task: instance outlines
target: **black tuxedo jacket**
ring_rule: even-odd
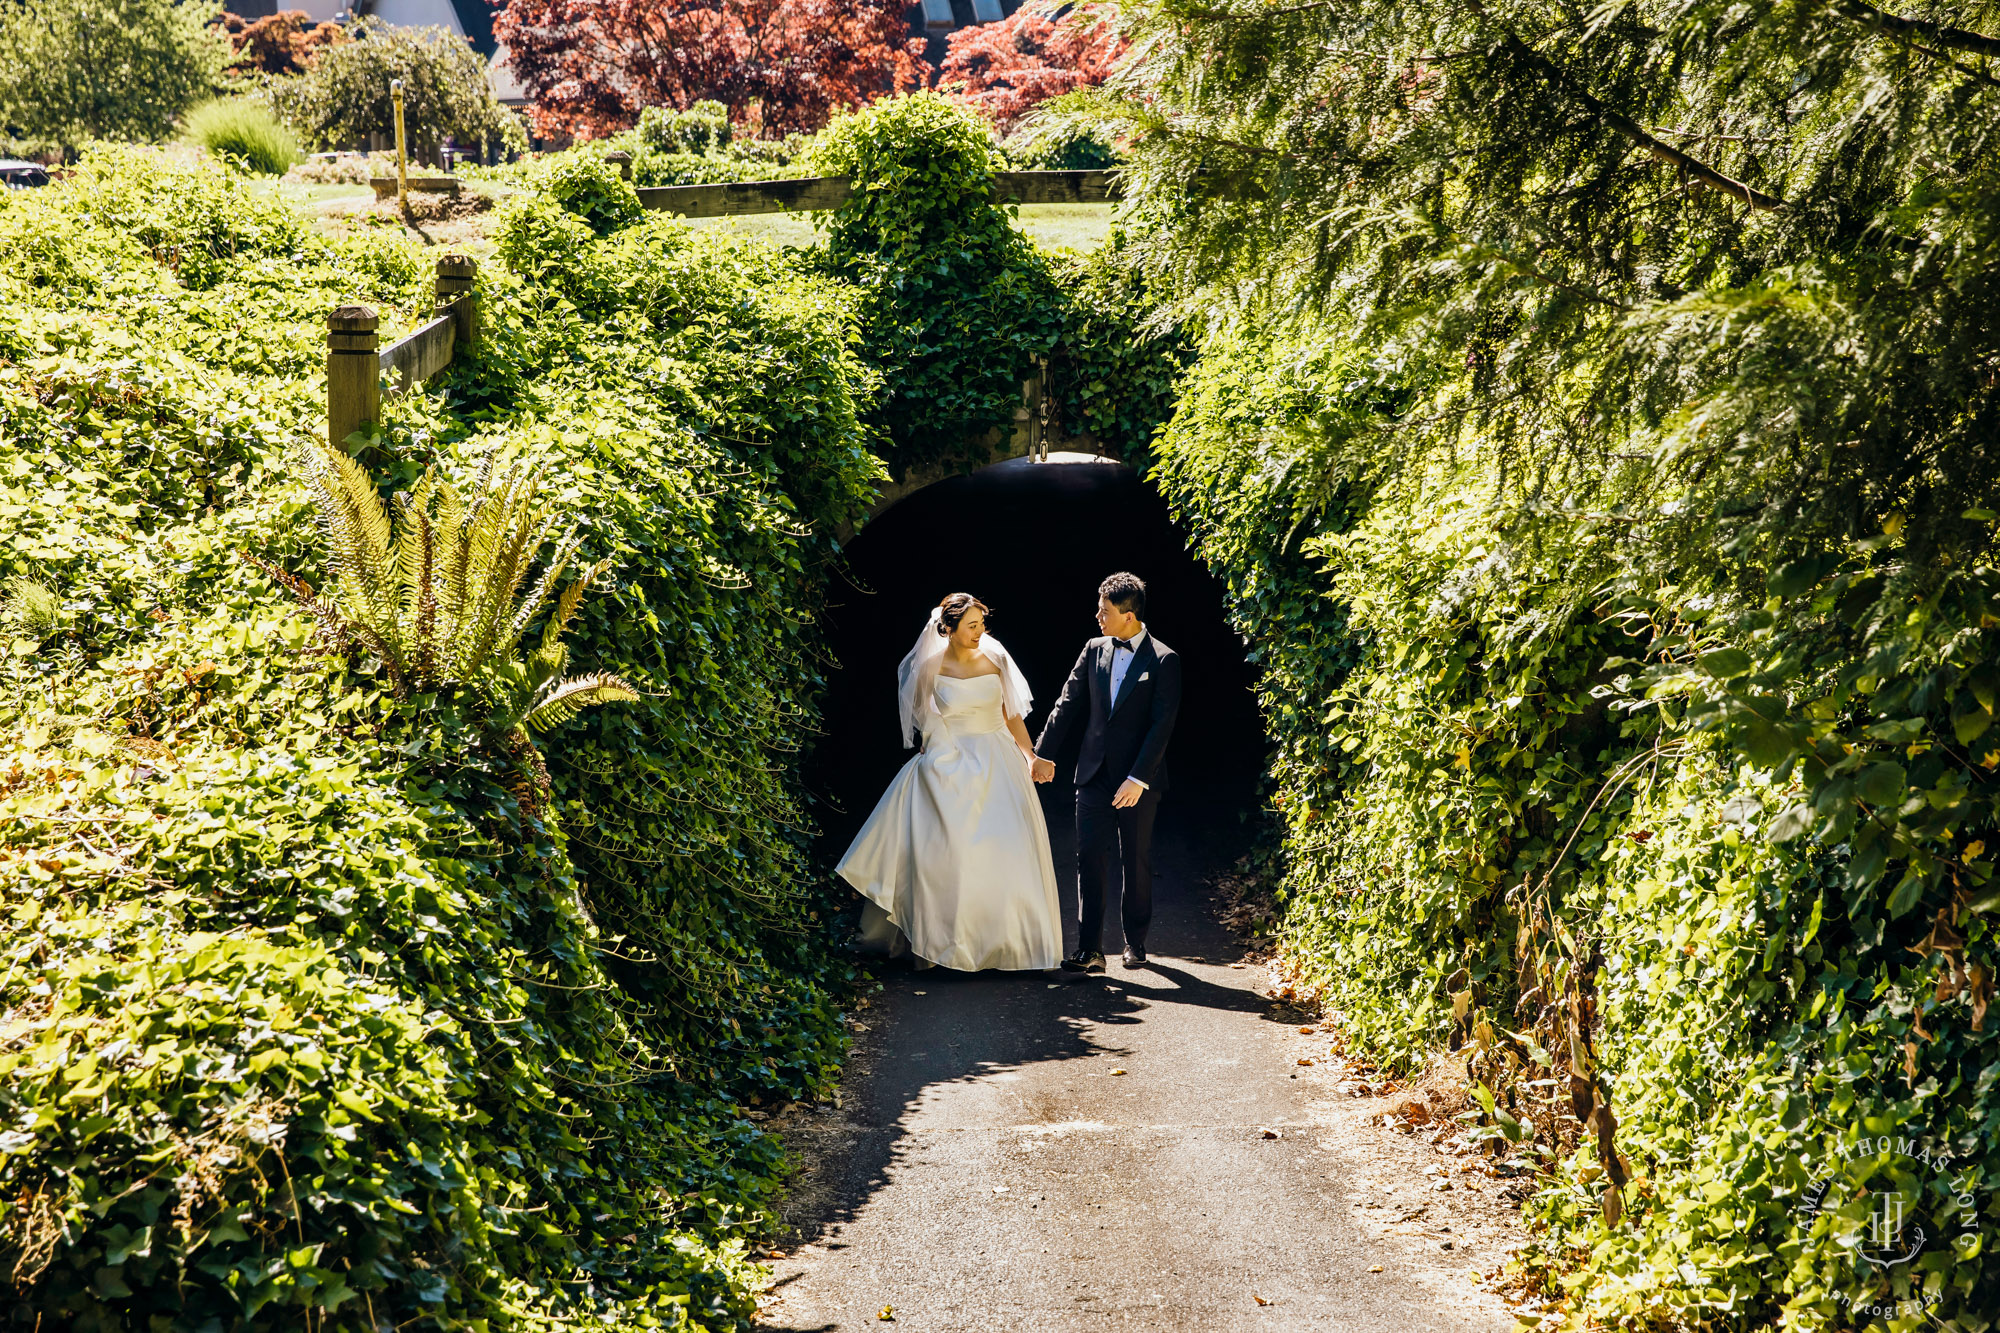
[[[1181,699],[1181,668],[1177,655],[1148,629],[1144,642],[1136,649],[1114,708],[1110,699],[1112,639],[1108,636],[1091,639],[1085,646],[1037,741],[1036,754],[1053,760],[1074,727],[1083,727],[1083,740],[1074,778],[1080,787],[1103,773],[1118,783],[1131,776],[1162,793],[1169,783],[1165,755]]]

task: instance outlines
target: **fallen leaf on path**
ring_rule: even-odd
[[[1260,1127],[1260,1135],[1262,1139],[1271,1140],[1279,1139],[1283,1136],[1280,1131],[1266,1127]]]
[[[884,1306],[876,1317],[878,1321],[889,1322],[894,1322],[894,1317],[893,1307],[888,1306]]]
[[[1302,1057],[1297,1060],[1298,1066],[1313,1066],[1316,1062],[1313,1058],[1307,1057]]]
[[[1303,1025],[1298,1030],[1301,1035],[1312,1035],[1316,1032],[1315,1028],[1309,1025]]]
[[[1382,1265],[1369,1266],[1368,1272],[1375,1273],[1379,1273],[1385,1271]]]
[[[1255,1293],[1252,1293],[1253,1299],[1258,1306],[1267,1306],[1271,1304],[1271,1301]]]
[[[1122,1076],[1128,1072],[1122,1068],[1115,1068],[1110,1071],[1110,1076]]]

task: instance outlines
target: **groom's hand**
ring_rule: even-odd
[[[1134,807],[1147,789],[1134,779],[1128,778],[1120,785],[1112,799],[1113,806],[1120,809]]]
[[[1040,783],[1051,781],[1055,775],[1055,766],[1051,760],[1038,756],[1032,760],[1031,770],[1033,781]]]

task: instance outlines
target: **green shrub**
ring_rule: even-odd
[[[256,173],[280,176],[303,157],[295,136],[265,108],[243,98],[210,101],[189,111],[182,126],[187,137],[213,153],[240,163]]]
[[[659,153],[683,153],[705,156],[728,146],[731,142],[732,130],[726,105],[712,100],[703,100],[684,110],[677,111],[666,107],[647,107],[642,112],[636,128],[637,136],[645,146]]]
[[[331,150],[365,145],[373,134],[394,137],[392,82],[402,81],[408,150],[417,163],[438,163],[447,137],[463,148],[514,153],[526,151],[527,141],[520,120],[494,99],[485,62],[462,36],[440,27],[412,28],[392,25],[368,15],[346,29],[351,39],[324,47],[304,74],[271,79],[261,92],[282,120],[314,149]]]
[[[1179,328],[1158,329],[1149,324],[1160,303],[1126,245],[1124,231],[1115,227],[1105,243],[1087,255],[1059,254],[1052,259],[1055,278],[1066,299],[1062,338],[1050,361],[1048,390],[1063,431],[1087,435],[1114,455],[1143,469],[1149,462],[1152,436],[1174,413],[1178,376],[1193,359],[1193,348]]]
[[[887,459],[899,475],[914,466],[942,461],[975,465],[987,458],[989,432],[1009,430],[1024,380],[1054,345],[1062,325],[1062,303],[1046,262],[1012,222],[1012,212],[989,202],[994,160],[989,133],[975,115],[931,92],[885,100],[828,126],[811,155],[815,171],[850,177],[854,194],[838,210],[817,219],[827,232],[827,269],[860,290],[864,354],[883,377],[883,391],[867,418],[887,436]]]
[[[429,315],[432,252],[399,235],[333,242],[228,172],[127,149],[91,155],[77,179],[0,201],[0,575],[8,620],[0,662],[0,1114],[1,1280],[50,1327],[376,1328],[383,1325],[747,1329],[762,1276],[744,1242],[769,1227],[784,1154],[743,1111],[823,1090],[845,1043],[836,999],[851,977],[823,947],[805,806],[788,763],[814,726],[820,569],[879,477],[854,410],[869,377],[853,356],[849,295],[772,251],[646,225],[598,239],[574,216],[575,265],[620,275],[593,317],[500,262],[485,269],[482,347],[420,393],[388,398],[369,460],[383,492],[410,492],[427,471],[467,493],[494,458],[519,457],[577,526],[580,561],[612,563],[563,636],[575,675],[615,670],[643,697],[571,717],[541,734],[546,783],[525,752],[487,744],[491,712],[445,690],[399,690],[379,655],[318,633],[293,596],[238,553],[338,595],[292,449],[324,428],[325,313],[350,300],[377,305],[388,337]],[[207,255],[196,285],[156,254]]]
[[[1024,131],[1010,138],[1005,145],[1007,158],[1020,170],[1107,170],[1120,165],[1120,154],[1101,128],[1059,120],[1045,126]]]
[[[93,140],[160,141],[189,107],[209,96],[231,54],[230,42],[216,21],[217,5],[199,0],[26,0],[0,7],[0,129],[31,140],[54,140],[71,149]]]
[[[632,185],[624,181],[616,167],[603,161],[600,155],[566,154],[552,160],[536,177],[537,188],[566,212],[583,220],[598,237],[643,220],[646,214]]]
[[[1500,466],[1490,444],[1394,473],[1376,450],[1421,383],[1406,368],[1374,363],[1339,336],[1213,335],[1160,442],[1156,477],[1219,577],[1264,675],[1259,696],[1276,744],[1274,810],[1284,838],[1283,939],[1294,976],[1366,1048],[1408,1070],[1451,1048],[1477,1099],[1472,1138],[1545,1170],[1536,1209],[1549,1225],[1537,1263],[1582,1316],[1612,1324],[1742,1310],[1741,1326],[1847,1327],[1852,1306],[1917,1301],[1935,1321],[1984,1328],[1994,1263],[1979,1236],[1997,1212],[2000,1033],[1981,1021],[1993,971],[1985,841],[1995,817],[1984,775],[2000,763],[1988,705],[2000,650],[1987,623],[2000,581],[1987,537],[1957,547],[1919,616],[1893,590],[1914,562],[1895,532],[1858,540],[1842,558],[1753,569],[1741,602],[1686,565],[1674,582],[1621,569],[1599,523],[1577,516],[1527,527],[1495,501]],[[1929,1244],[1911,1264],[1874,1267],[1860,1254],[1870,1200],[1894,1191]],[[1881,859],[1963,848],[1960,887],[1925,900],[1913,871],[1877,893]],[[1779,682],[1817,734],[1773,725]],[[1859,797],[1875,830],[1841,812]],[[1909,1156],[1874,1149],[1902,1138]]]

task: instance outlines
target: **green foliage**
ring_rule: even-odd
[[[210,152],[239,162],[252,171],[268,175],[281,175],[302,157],[296,137],[268,111],[245,98],[211,101],[189,111],[182,128],[186,136]]]
[[[206,0],[23,0],[0,9],[0,125],[9,135],[54,140],[71,149],[93,139],[157,141],[166,137],[184,111],[209,95],[231,53],[229,41],[216,22],[221,6]]]
[[[334,643],[357,641],[374,655],[398,700],[426,693],[448,708],[468,695],[489,734],[517,753],[527,748],[526,729],[542,730],[566,721],[583,707],[640,697],[609,671],[564,679],[569,654],[561,636],[572,620],[588,585],[605,571],[603,563],[587,569],[565,590],[543,629],[539,647],[522,662],[513,659],[520,640],[543,607],[578,544],[572,534],[556,538],[555,550],[524,593],[522,586],[559,520],[536,498],[537,478],[517,465],[495,475],[491,456],[474,476],[468,499],[449,481],[427,472],[411,493],[397,493],[393,523],[366,471],[347,453],[320,442],[302,449],[300,460],[326,542],[331,590],[320,592],[271,565],[263,568],[294,593]]]
[[[1087,435],[1115,456],[1142,468],[1149,462],[1152,436],[1174,413],[1177,377],[1193,359],[1193,349],[1177,327],[1158,328],[1151,322],[1161,303],[1128,249],[1124,231],[1115,227],[1106,242],[1088,255],[1058,254],[1052,258],[1053,275],[1065,298],[1064,325],[1059,345],[1050,359],[1048,388],[1064,433]]]
[[[989,203],[994,152],[986,128],[969,112],[930,92],[890,99],[834,122],[823,133],[811,159],[818,173],[849,177],[853,197],[820,223],[826,228],[828,270],[859,290],[864,354],[884,378],[884,390],[867,417],[888,439],[886,456],[898,476],[914,466],[943,462],[974,465],[985,460],[995,433],[1010,429],[1023,382],[1060,333],[1063,309],[1046,262],[1012,223],[1010,210]]]
[[[879,476],[853,410],[869,379],[852,354],[847,297],[775,254],[651,224],[581,241],[565,261],[597,300],[589,321],[563,292],[495,264],[482,274],[483,349],[421,393],[390,398],[369,455],[379,484],[437,520],[513,457],[542,478],[547,503],[574,521],[578,560],[607,567],[599,594],[526,627],[550,674],[617,671],[642,697],[550,726],[545,784],[528,755],[491,746],[487,701],[415,688],[404,700],[382,656],[324,641],[281,583],[322,574],[316,507],[294,447],[323,429],[324,313],[351,300],[378,306],[389,337],[429,315],[430,255],[402,236],[333,242],[223,172],[126,150],[87,157],[78,179],[0,199],[0,563],[9,616],[0,645],[0,905],[0,1274],[48,1326],[193,1328],[748,1327],[761,1277],[744,1240],[769,1225],[783,1154],[742,1111],[823,1088],[844,1043],[834,1001],[847,973],[822,950],[792,759],[812,727],[821,666],[813,624],[830,529],[854,515]]]
[[[1267,430],[1234,445],[1200,414],[1173,427],[1164,474],[1230,570],[1255,533],[1232,478],[1281,477],[1295,513],[1343,516],[1306,545],[1326,563],[1298,587],[1341,609],[1358,665],[1278,725],[1320,751],[1317,771],[1283,776],[1294,955],[1356,1031],[1410,1062],[1439,1041],[1459,1047],[1493,1103],[1480,1132],[1544,1156],[1549,1244],[1578,1321],[1989,1327],[2000,1094],[1989,1005],[1996,968],[1989,848],[2000,820],[1991,716],[2000,386],[1986,370],[1996,338],[1995,134],[1990,6],[1894,18],[1867,5],[1606,7],[1584,23],[1548,4],[1278,7],[1234,1],[1123,7],[1149,57],[1112,90],[1070,98],[1056,114],[1115,121],[1131,144],[1127,179],[1147,273],[1210,328],[1259,327],[1273,344],[1347,347],[1317,385],[1335,420],[1289,441]],[[1868,1264],[1850,1226],[1896,1176],[1931,1244],[1910,1262]],[[1829,1156],[1881,1135],[1910,1138],[1951,1162],[1920,1181],[1879,1154]],[[1240,455],[1214,486],[1172,456]],[[1234,350],[1201,379],[1255,376]],[[1286,617],[1256,617],[1275,641],[1301,633]]]
[[[702,100],[682,111],[658,106],[647,107],[642,111],[636,129],[637,137],[648,148],[660,153],[684,153],[703,157],[731,144],[732,130],[726,105],[712,100]]]
[[[715,133],[711,121],[696,116],[686,141],[660,132],[659,126],[676,114],[691,117],[695,112],[671,113],[649,107],[655,128],[650,138],[643,126],[604,139],[584,141],[565,149],[489,168],[469,168],[470,174],[532,189],[545,172],[572,158],[600,161],[608,152],[624,152],[631,158],[632,184],[640,188],[792,178],[813,174],[806,160],[814,135],[795,134],[782,140],[741,139]],[[688,145],[706,138],[706,146],[698,150]]]
[[[1406,411],[1407,381],[1350,351],[1345,339],[1212,337],[1161,442],[1157,477],[1220,575],[1264,673],[1261,701],[1277,744],[1274,799],[1286,842],[1287,954],[1349,1031],[1392,1060],[1417,1066],[1449,1044],[1496,1099],[1482,1131],[1553,1168],[1540,1204],[1577,1310],[1607,1320],[1725,1298],[1761,1324],[1774,1312],[1821,1327],[1853,1301],[1928,1300],[1935,1315],[1975,1327],[1991,1260],[1966,1238],[1964,1217],[1991,1218],[2000,1046],[1983,1021],[1994,972],[1982,845],[1996,823],[1985,776],[2000,759],[1978,697],[1995,652],[1984,644],[1992,562],[1968,555],[1917,615],[1883,616],[1861,565],[1908,576],[1893,537],[1863,543],[1848,564],[1774,573],[1768,601],[1732,606],[1696,584],[1655,583],[1646,597],[1605,577],[1614,536],[1595,523],[1529,526],[1495,501],[1498,465],[1489,452],[1404,472],[1373,450],[1378,424]],[[1859,1261],[1837,1210],[1813,1216],[1803,1203],[1818,1180],[1845,1207],[1888,1162],[1835,1160],[1859,1135],[1904,1135],[1956,1163],[1906,1184],[1906,1201],[1934,1241],[1919,1263],[1879,1276]]]
[[[395,143],[391,82],[403,82],[407,149],[417,163],[438,163],[447,137],[460,147],[520,153],[528,147],[519,120],[495,101],[484,61],[463,38],[442,28],[395,27],[371,15],[346,29],[351,39],[324,47],[304,74],[271,80],[262,91],[279,117],[316,150],[365,146],[373,134]]]
[[[1017,170],[1108,170],[1121,165],[1121,154],[1103,131],[1096,126],[1057,119],[1045,127],[1031,126],[1009,138],[1005,145],[1006,157]]]
[[[551,161],[537,176],[537,191],[560,206],[563,210],[582,219],[598,237],[641,221],[646,214],[633,187],[622,179],[616,167],[606,163],[598,156],[568,153]]]

